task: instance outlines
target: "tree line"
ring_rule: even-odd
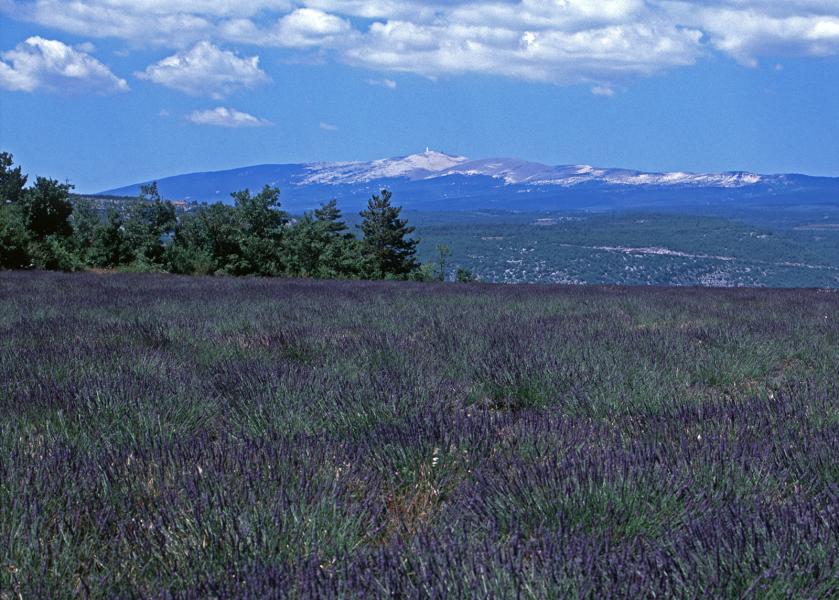
[[[72,201],[72,185],[40,176],[27,188],[28,177],[14,164],[12,155],[3,151],[0,155],[0,268],[12,269],[29,268],[72,271],[95,268],[166,272],[201,275],[216,274],[361,279],[444,279],[448,248],[438,247],[438,265],[421,265],[416,258],[417,239],[410,237],[415,229],[400,216],[401,208],[393,205],[391,192],[384,190],[370,199],[366,209],[361,212],[360,237],[356,237],[344,221],[334,199],[295,220],[280,207],[280,189],[266,185],[258,194],[245,190],[233,193],[233,205],[218,204],[204,205],[194,211],[178,215],[173,204],[161,198],[156,183],[141,186],[140,195],[123,214],[111,207],[103,219],[88,201]],[[460,281],[472,280],[471,274],[462,269],[457,273]]]

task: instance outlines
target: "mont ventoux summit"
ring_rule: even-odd
[[[839,178],[815,177],[797,174],[763,175],[749,172],[701,173],[650,173],[627,169],[599,168],[586,165],[553,166],[511,158],[472,159],[426,149],[422,154],[363,162],[324,162],[301,164],[265,164],[220,171],[192,173],[158,179],[161,194],[166,198],[202,202],[230,202],[230,193],[245,188],[256,190],[267,184],[281,188],[283,207],[292,211],[308,210],[331,198],[336,198],[344,209],[353,210],[363,206],[371,195],[386,187],[393,191],[401,205],[414,210],[469,210],[486,209],[539,211],[544,210],[597,210],[651,208],[773,205],[782,206],[805,202],[818,203],[835,198],[839,190]],[[107,195],[136,195],[141,183],[101,192]]]

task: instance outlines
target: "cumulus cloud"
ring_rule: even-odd
[[[255,56],[243,58],[230,51],[222,50],[208,41],[198,43],[188,51],[180,52],[166,58],[148,67],[144,71],[136,73],[137,77],[192,95],[207,95],[219,99],[240,88],[253,88],[271,80],[259,66],[259,58]]]
[[[218,108],[191,112],[187,117],[187,120],[195,124],[230,128],[247,128],[272,126],[274,124],[267,120],[256,117],[250,114],[226,107],[216,107]]]
[[[75,0],[6,0],[12,7],[6,10],[14,16],[46,26],[75,34],[117,38],[138,43],[180,47],[213,36],[219,23],[227,19],[256,17],[264,13],[286,12],[292,8],[292,2],[287,0]]]
[[[14,49],[3,53],[0,62],[0,87],[14,91],[32,92],[41,89],[57,92],[75,92],[90,91],[101,94],[128,91],[129,87],[126,81],[116,76],[103,64],[91,56],[86,50],[91,51],[93,46],[85,45],[78,48],[71,47],[59,41],[34,36],[17,45]]]
[[[344,50],[348,62],[369,68],[413,72],[432,77],[449,74],[472,73],[498,74],[521,79],[560,83],[601,82],[654,73],[664,69],[692,64],[700,54],[700,31],[684,28],[668,27],[666,23],[657,21],[602,25],[587,29],[543,29],[523,30],[511,27],[442,22],[419,24],[403,21],[373,22],[365,36],[364,42]]]
[[[282,44],[294,47],[304,47],[326,43],[338,36],[349,33],[352,28],[349,21],[315,9],[303,8],[297,10],[282,18],[278,25],[277,37]]]
[[[682,1],[667,2],[665,6],[676,22],[692,23],[708,34],[711,43],[715,48],[747,66],[756,66],[760,57],[778,55],[826,56],[839,54],[839,2],[812,0],[786,0],[782,2],[770,2],[766,0],[728,0],[701,5]]]
[[[312,8],[300,8],[278,19],[275,23],[264,26],[259,25],[250,19],[234,19],[222,23],[219,28],[220,36],[228,40],[257,45],[296,48],[324,48],[347,43],[350,38],[357,35],[348,20]]]
[[[699,2],[680,0],[257,0],[145,0],[4,0],[14,16],[73,33],[120,38],[132,44],[159,44],[180,50],[202,40],[295,49],[319,57],[330,56],[348,63],[384,72],[410,72],[433,77],[473,72],[564,84],[583,83],[592,86],[621,84],[623,80],[693,64],[706,53],[722,53],[746,65],[754,65],[764,56],[774,59],[787,55],[820,56],[839,54],[839,0],[710,0]]]

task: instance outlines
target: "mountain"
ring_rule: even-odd
[[[336,198],[345,210],[354,210],[364,205],[371,195],[386,187],[393,191],[396,201],[408,209],[451,210],[500,209],[507,210],[606,210],[620,208],[678,208],[719,204],[760,205],[797,202],[832,203],[839,201],[839,178],[813,177],[795,174],[763,175],[749,172],[701,173],[655,173],[577,165],[552,166],[511,158],[473,159],[427,150],[421,154],[363,162],[327,162],[303,164],[261,165],[221,171],[179,175],[158,180],[159,189],[165,198],[205,202],[230,202],[230,192],[246,188],[257,191],[267,184],[281,187],[283,207],[292,211],[312,209],[327,199]],[[112,195],[137,195],[141,182],[101,193]]]

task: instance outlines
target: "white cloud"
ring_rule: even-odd
[[[256,117],[250,114],[226,107],[216,107],[218,108],[199,111],[195,111],[187,116],[187,120],[195,124],[224,127],[229,128],[241,128],[264,127],[271,126],[274,124],[267,120]]]
[[[175,54],[147,67],[145,71],[136,73],[137,78],[146,80],[193,95],[208,95],[218,100],[240,88],[253,88],[270,81],[269,77],[259,66],[259,58],[255,56],[242,58],[230,51],[221,50],[210,42],[204,41],[197,44],[189,50]]]
[[[415,72],[430,77],[466,73],[492,74],[528,80],[570,84],[583,82],[593,84],[653,73],[670,68],[693,64],[702,52],[701,33],[689,27],[677,27],[666,19],[662,12],[643,0],[557,0],[479,1],[419,4],[402,1],[401,5],[425,6],[417,18],[396,10],[371,24],[360,40],[343,51],[344,59],[354,64],[380,70]],[[340,12],[342,6],[358,4],[339,0],[320,0],[317,5]]]
[[[220,36],[228,40],[256,45],[295,48],[324,48],[346,43],[357,34],[348,20],[312,8],[300,8],[280,18],[274,23],[266,26],[256,23],[250,19],[234,19],[223,22],[219,28]]]
[[[292,48],[320,58],[332,57],[344,62],[386,72],[411,72],[431,77],[477,73],[564,84],[617,85],[630,78],[690,65],[710,51],[727,55],[745,65],[755,65],[764,56],[776,61],[783,56],[825,56],[839,54],[839,0],[485,0],[112,0],[1,0],[0,9],[38,24],[78,34],[123,39],[130,45],[159,45],[180,50],[202,40],[268,47]]]
[[[150,44],[171,47],[181,47],[213,36],[218,24],[227,19],[256,17],[264,13],[283,13],[293,8],[291,0],[54,0],[6,0],[13,8],[5,10],[15,17],[35,22],[45,26],[80,35],[118,38],[141,44]]]
[[[367,79],[366,81],[369,85],[378,86],[384,87],[388,89],[393,90],[397,89],[397,82],[391,79],[384,78],[386,79]]]
[[[127,82],[113,74],[106,66],[85,52],[93,47],[86,45],[74,48],[55,40],[49,40],[35,36],[19,44],[12,50],[3,53],[0,63],[0,87],[14,91],[32,92],[41,89],[57,92],[75,92],[90,91],[98,93],[124,92],[130,90]]]
[[[597,96],[610,97],[615,96],[615,91],[611,88],[607,86],[593,86],[591,90],[592,94]]]
[[[337,126],[329,123],[323,122],[322,121],[319,125],[320,129],[324,131],[330,132],[334,132],[338,130]]]
[[[450,0],[441,2],[432,0],[423,1],[419,0],[308,0],[303,3],[307,6],[329,12],[370,19],[410,19],[420,21],[426,21],[433,18],[443,11],[459,4],[463,4],[474,0]]]
[[[285,16],[280,20],[278,28],[278,40],[284,45],[299,47],[318,45],[329,42],[337,36],[349,33],[352,29],[349,21],[315,9],[301,8]]]
[[[569,84],[618,80],[631,76],[652,74],[664,69],[693,64],[701,51],[699,43],[702,34],[696,30],[671,28],[663,23],[612,25],[587,29],[524,31],[509,28],[443,23],[420,25],[403,21],[390,21],[386,23],[374,23],[362,42],[346,50],[345,56],[351,63],[375,69],[413,72],[432,77],[449,74],[474,73],[496,74],[521,79]]]
[[[756,66],[761,56],[826,56],[839,54],[839,1],[789,0],[782,2],[770,2],[766,0],[723,0],[718,2],[702,4],[683,2],[665,2],[666,7],[676,22],[689,22],[702,29],[709,36],[710,42],[715,48],[747,66]]]

